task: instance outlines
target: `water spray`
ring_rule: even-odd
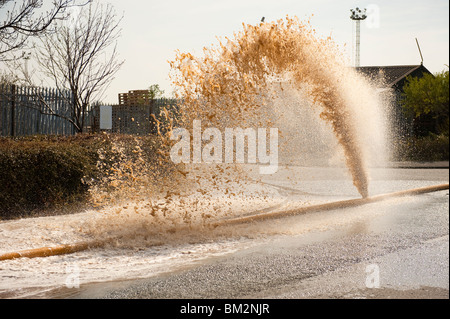
[[[193,120],[199,120],[214,128],[262,126],[273,127],[273,115],[269,106],[278,93],[272,89],[278,84],[282,91],[284,86],[289,86],[305,93],[305,97],[310,103],[312,107],[320,110],[320,118],[329,125],[343,151],[346,163],[355,185],[362,197],[367,197],[369,180],[368,167],[368,154],[363,143],[374,143],[363,141],[364,127],[358,122],[362,119],[367,123],[376,120],[371,116],[361,115],[362,110],[368,109],[367,105],[373,97],[368,95],[362,98],[370,85],[349,68],[339,49],[330,37],[319,38],[308,22],[301,22],[296,18],[287,17],[274,22],[262,22],[257,25],[244,25],[242,31],[220,43],[218,47],[204,48],[204,57],[197,57],[190,53],[178,53],[175,60],[170,62],[172,70],[172,82],[177,89],[176,93],[178,98],[183,101],[180,110],[181,117],[177,119],[177,126],[191,129]],[[382,130],[382,126],[375,129]],[[297,120],[291,117],[290,121]]]

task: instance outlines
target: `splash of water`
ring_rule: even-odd
[[[192,54],[177,52],[176,58],[171,63],[171,76],[179,100],[183,101],[176,114],[164,109],[157,122],[160,141],[157,147],[158,159],[149,161],[143,156],[145,147],[137,138],[124,142],[129,147],[134,143],[133,157],[124,153],[120,140],[113,142],[116,162],[102,184],[107,187],[92,190],[99,205],[109,205],[104,218],[84,228],[85,235],[102,236],[111,234],[125,242],[140,240],[167,240],[166,231],[172,237],[184,227],[196,229],[195,233],[202,234],[209,221],[256,212],[254,207],[269,207],[283,203],[284,198],[273,189],[255,187],[255,182],[240,165],[225,164],[174,165],[169,154],[173,142],[168,138],[173,127],[192,129],[193,120],[200,120],[203,127],[227,128],[240,127],[276,127],[280,129],[280,147],[296,160],[303,151],[316,161],[329,148],[338,148],[358,192],[365,198],[369,193],[369,167],[380,155],[385,142],[383,116],[380,116],[380,102],[372,86],[348,67],[339,49],[330,38],[320,39],[308,23],[288,17],[284,20],[256,25],[244,25],[242,31],[210,48],[204,48],[202,58]]]
[[[204,57],[196,57],[189,53],[177,52],[175,60],[170,62],[172,69],[171,77],[176,88],[178,97],[184,101],[181,110],[181,115],[176,124],[187,129],[195,118],[217,128],[258,125],[272,126],[274,121],[273,109],[268,106],[285,87],[289,86],[306,93],[302,95],[315,107],[320,108],[320,118],[330,125],[339,144],[343,151],[348,169],[353,179],[353,183],[363,198],[369,194],[369,176],[367,166],[367,147],[361,127],[361,121],[370,121],[361,114],[360,109],[368,110],[363,104],[371,104],[368,100],[361,99],[362,91],[367,91],[368,85],[360,78],[348,67],[337,46],[330,37],[323,39],[317,36],[308,22],[301,22],[296,18],[287,17],[275,22],[262,23],[256,26],[244,24],[241,32],[235,33],[233,38],[226,38],[215,47],[203,49]]]

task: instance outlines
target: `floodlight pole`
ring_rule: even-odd
[[[352,9],[350,10],[352,14],[351,14],[350,18],[354,21],[355,21],[356,26],[355,45],[355,66],[358,67],[360,66],[360,21],[366,19],[367,17],[366,13],[366,9],[361,10],[357,7],[356,9]]]

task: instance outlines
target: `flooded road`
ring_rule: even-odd
[[[448,298],[448,234],[448,190],[420,195],[397,198],[356,207],[308,214],[253,224],[211,229],[180,229],[170,235],[175,239],[147,246],[141,243],[100,248],[62,256],[4,261],[0,264],[0,297],[6,298],[260,298]],[[325,169],[293,168],[301,178],[301,182],[285,178],[291,174],[292,169],[280,171],[278,176],[267,177],[263,182],[279,192],[272,209],[288,209],[296,206],[358,197],[350,182],[340,173]],[[87,213],[41,219],[13,221],[0,223],[1,250],[12,250],[11,243],[21,248],[64,239],[68,241],[79,239],[73,221],[81,216],[84,224],[94,217]],[[448,183],[448,169],[406,169],[373,170],[372,195],[444,183]]]
[[[365,208],[365,218],[357,218],[347,224],[323,231],[314,231],[303,235],[279,236],[265,240],[254,246],[222,257],[208,259],[191,269],[130,283],[124,283],[125,287],[118,288],[107,285],[92,285],[70,296],[82,298],[258,298],[425,298],[448,298],[449,252],[448,223],[448,192],[438,192],[434,194],[377,204]],[[303,216],[282,221],[294,227],[303,221]],[[323,219],[332,218],[340,212],[321,213]],[[375,277],[373,282],[369,282],[371,274]]]

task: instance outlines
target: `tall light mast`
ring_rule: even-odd
[[[360,24],[361,20],[363,20],[367,18],[366,11],[366,9],[361,10],[357,6],[356,9],[352,9],[350,10],[351,14],[350,18],[354,21],[356,26],[354,43],[355,53],[355,67],[359,67],[360,65]]]

